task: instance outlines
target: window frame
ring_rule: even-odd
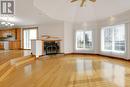
[[[78,50],[93,50],[93,42],[94,44],[93,35],[93,30],[76,30],[75,35],[75,49]],[[85,32],[91,32],[92,41],[92,45],[91,48],[86,48],[85,45]],[[84,44],[83,48],[78,48],[77,45],[77,32],[83,32]]]
[[[126,35],[126,28],[125,24],[118,24],[120,25],[116,25],[104,27],[101,29],[101,51],[105,52],[109,52],[118,53],[125,54],[127,49],[126,46],[127,45],[126,40],[127,40]],[[116,38],[115,33],[115,29],[116,29],[118,28],[115,28],[119,26],[123,26],[124,32],[124,36],[125,50],[123,51],[117,51],[115,48],[115,36]],[[113,30],[112,33],[112,50],[105,49],[105,47],[104,42],[105,44],[104,37],[104,30],[107,29],[109,28]]]

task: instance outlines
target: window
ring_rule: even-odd
[[[91,49],[92,47],[92,31],[86,31],[85,34],[85,48],[87,48]]]
[[[37,29],[24,29],[24,49],[31,49],[31,40],[33,39],[37,39]]]
[[[79,49],[84,50],[88,50],[92,49],[92,31],[77,31],[76,34],[76,50],[81,50]]]
[[[125,38],[125,24],[123,24],[121,25],[112,26],[108,27],[104,27],[102,30],[102,36],[101,45],[102,49],[101,47],[102,51],[107,51],[119,53],[125,53],[126,46],[124,45],[126,45],[125,41],[126,43]]]

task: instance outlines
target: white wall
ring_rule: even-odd
[[[43,34],[46,35],[44,34],[52,36],[57,36],[63,38],[64,36],[64,23],[63,22],[59,23],[49,24],[38,25],[38,35],[40,39]],[[61,43],[61,53],[64,53],[64,38]]]
[[[75,52],[84,53],[91,53],[107,55],[119,57],[122,57],[126,59],[130,59],[130,53],[129,55],[130,51],[130,11],[127,11],[127,12],[114,16],[114,19],[108,18],[95,22],[90,22],[92,23],[87,26],[88,27],[83,27],[83,23],[77,23],[73,24],[75,23],[66,22],[62,23],[62,22],[57,24],[53,24],[39,25],[39,37],[41,37],[41,35],[45,34],[55,36],[60,36],[64,38],[62,42],[61,51],[65,53],[71,53]],[[105,26],[116,25],[118,24],[126,24],[126,36],[127,40],[126,44],[127,46],[127,50],[126,54],[122,55],[110,53],[101,52],[101,28]],[[81,50],[79,51],[75,50],[75,32],[76,30],[80,30],[81,29],[88,30],[92,30],[93,32],[93,42],[94,42],[93,46],[93,50],[89,51]]]
[[[130,23],[129,21],[127,28],[128,29],[127,32],[127,37],[128,35],[127,39],[128,39],[126,43],[127,43],[127,51],[128,49],[127,54],[128,59],[130,59]]]
[[[93,53],[97,54],[99,49],[99,43],[98,44],[97,39],[99,42],[100,39],[99,35],[98,37],[99,33],[97,33],[101,30],[97,29],[97,26],[91,26],[87,27],[85,26],[81,23],[78,24],[75,24],[73,28],[73,33],[75,33],[76,33],[77,30],[81,30],[85,31],[89,30],[87,31],[91,30],[93,35],[92,38],[93,36],[93,49],[91,50],[76,50],[75,47],[76,47],[75,44],[76,46],[75,41],[76,43],[75,36],[76,38],[75,34],[74,34],[74,40],[73,38],[74,42],[73,40],[74,44],[73,48],[74,50],[73,49],[74,53]]]
[[[64,23],[56,23],[52,24],[47,24],[39,25],[38,28],[39,37],[40,37],[44,34],[55,36],[59,36],[63,37],[64,35]]]
[[[73,51],[74,44],[73,35],[74,37],[73,33],[74,35],[73,30],[73,24],[69,22],[63,22],[65,23],[60,22],[62,23],[51,24],[47,24],[39,25],[38,28],[38,32],[39,34],[38,35],[40,39],[43,34],[44,34],[52,36],[58,36],[63,37],[63,39],[61,45],[61,53],[72,53]]]
[[[125,12],[121,14],[113,16],[112,20],[111,18],[109,18],[99,21],[99,24],[98,25],[100,29],[100,33],[101,32],[101,28],[105,26],[117,25],[121,24],[125,24],[126,28],[126,53],[124,54],[119,54],[113,53],[111,52],[112,53],[101,52],[99,49],[100,52],[99,53],[104,55],[108,55],[112,56],[119,57],[127,59],[130,59],[130,54],[129,56],[130,50],[130,45],[129,47],[130,43],[130,36],[129,38],[130,34],[130,26],[129,28],[130,22],[130,11],[126,11],[128,12]],[[99,43],[102,41],[100,40],[101,41],[97,43]],[[100,47],[101,49],[101,46]]]
[[[74,36],[73,33],[74,35],[73,30],[73,24],[69,22],[64,22],[64,53],[73,53],[74,41]]]
[[[130,53],[129,55],[130,51],[130,11],[127,11],[127,12],[117,15],[113,16],[113,18],[107,18],[103,20],[102,20],[92,23],[85,28],[83,27],[83,23],[79,23],[74,25],[73,30],[75,31],[79,29],[82,30],[80,29],[87,30],[92,30],[94,33],[93,32],[94,36],[93,34],[94,46],[93,45],[94,49],[89,51],[83,50],[78,51],[74,49],[74,52],[85,53],[94,53],[99,54],[112,56],[125,58],[126,59],[130,59]],[[127,52],[126,53],[122,55],[113,53],[109,53],[101,52],[101,29],[102,27],[114,25],[118,25],[119,24],[125,24],[126,26],[126,40],[127,38],[126,44],[127,48],[126,46],[127,50],[126,48]],[[75,42],[75,39],[72,40]],[[72,47],[75,48],[75,46]],[[74,31],[73,33],[75,33]]]

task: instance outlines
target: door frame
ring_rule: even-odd
[[[39,27],[29,27],[25,28],[22,28],[22,43],[21,43],[22,45],[22,49],[25,50],[31,50],[29,49],[24,49],[24,30],[28,30],[32,29],[30,30],[36,29],[37,31],[37,39],[38,37],[38,33],[39,35],[38,28]]]

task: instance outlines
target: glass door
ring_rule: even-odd
[[[37,28],[35,29],[24,29],[23,34],[24,32],[23,36],[24,34],[23,38],[24,36],[24,49],[31,49],[31,40],[33,39],[37,39]]]

